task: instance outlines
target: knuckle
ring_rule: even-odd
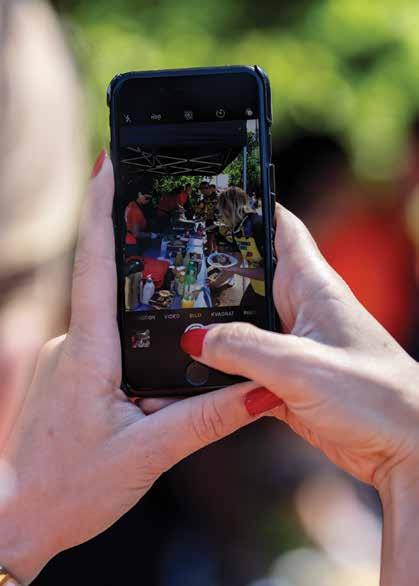
[[[209,395],[202,400],[198,409],[191,411],[191,425],[193,433],[201,444],[207,444],[223,437],[225,429],[224,421],[221,413],[218,408],[215,398]]]
[[[235,349],[241,346],[244,340],[250,339],[254,339],[257,328],[251,324],[245,323],[234,322],[232,323],[223,325],[215,331],[213,340],[215,349],[222,353],[229,349]]]
[[[233,323],[231,328],[229,330],[228,337],[228,341],[232,344],[241,344],[245,340],[249,339],[252,340],[255,338],[257,331],[256,327],[249,323]]]
[[[248,323],[235,322],[222,325],[214,329],[211,333],[209,349],[209,362],[213,365],[222,370],[231,374],[238,374],[241,372],[243,365],[241,358],[246,346],[253,345],[257,345],[258,328]]]

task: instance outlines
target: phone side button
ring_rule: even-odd
[[[209,368],[204,365],[194,361],[187,367],[185,374],[186,381],[193,386],[202,386],[206,384],[208,380],[210,371]]]
[[[270,191],[274,193],[276,192],[276,184],[275,169],[275,165],[272,163],[270,163],[269,166],[269,175],[270,187]]]
[[[270,191],[272,202],[272,209],[275,209],[276,197],[276,185],[275,170],[275,166],[272,162],[269,166],[269,173]]]

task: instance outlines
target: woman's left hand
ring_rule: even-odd
[[[159,476],[187,455],[252,421],[244,406],[243,397],[255,384],[243,383],[232,388],[171,403],[165,408],[146,417],[160,402],[145,399],[141,410],[126,398],[120,389],[121,375],[120,342],[116,317],[116,276],[113,227],[111,214],[114,190],[112,164],[106,156],[100,172],[91,183],[77,249],[73,279],[71,325],[68,334],[48,342],[40,353],[34,378],[8,440],[3,444],[0,459],[0,561],[23,583],[29,583],[54,554],[85,541],[103,531],[137,503]]]

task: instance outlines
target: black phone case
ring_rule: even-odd
[[[271,92],[269,80],[262,67],[256,66],[231,66],[131,72],[116,75],[111,81],[107,90],[107,104],[109,108],[110,134],[111,134],[110,149],[111,157],[118,181],[117,153],[114,147],[117,143],[116,136],[118,131],[117,120],[114,115],[115,107],[115,97],[118,91],[118,87],[126,80],[132,78],[156,78],[238,73],[252,74],[256,79],[259,87],[260,119],[266,122],[260,125],[261,171],[263,189],[263,219],[265,227],[266,275],[265,281],[268,324],[269,331],[278,331],[278,321],[273,302],[272,291],[275,256],[273,245],[273,219],[276,199],[275,192],[275,176],[274,167],[271,162],[271,133],[270,128],[272,124]],[[123,342],[124,318],[125,314],[123,296],[124,288],[123,269],[123,249],[120,237],[121,231],[115,196],[113,210],[113,216],[115,240],[115,252],[118,282],[117,301],[117,318],[121,341],[122,373],[121,389],[131,397],[191,396],[220,388],[211,386],[199,387],[187,387],[166,389],[146,388],[136,389],[132,387],[126,378]]]

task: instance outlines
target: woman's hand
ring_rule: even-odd
[[[76,253],[73,281],[71,323],[68,335],[49,341],[40,354],[34,378],[10,435],[0,453],[0,561],[24,583],[29,582],[56,553],[82,542],[103,531],[132,507],[144,494],[161,474],[185,456],[254,420],[245,409],[243,397],[254,385],[250,383],[240,384],[231,389],[176,402],[149,416],[143,413],[155,409],[156,400],[143,401],[143,411],[127,399],[120,389],[121,373],[120,343],[116,319],[116,277],[113,228],[111,215],[114,187],[111,161],[105,156],[100,173],[91,183]]]
[[[274,290],[275,304],[287,334],[271,333],[244,323],[218,325],[203,331],[204,341],[201,354],[192,352],[201,362],[229,373],[244,376],[269,389],[282,403],[270,414],[286,422],[300,435],[314,445],[321,448],[331,460],[355,476],[378,487],[382,485],[393,471],[409,461],[419,461],[419,367],[360,304],[343,281],[326,263],[304,225],[287,210],[278,208],[276,216],[277,224],[276,251],[279,259],[275,277]],[[252,411],[259,411],[256,402]]]
[[[410,564],[417,571],[416,553],[402,546],[409,538],[407,533],[403,541],[397,540],[403,525],[418,527],[412,543],[416,543],[419,530],[419,367],[355,298],[347,286],[325,261],[304,225],[288,211],[278,206],[276,213],[276,249],[278,261],[274,284],[274,301],[287,335],[271,333],[244,323],[230,323],[188,333],[182,338],[182,348],[203,363],[231,374],[242,375],[267,389],[249,392],[245,403],[252,414],[264,412],[285,422],[304,439],[320,449],[336,464],[358,478],[375,486],[379,491],[386,511],[384,549],[391,550],[386,557],[392,560],[384,571],[382,584],[402,583],[395,569],[396,559]],[[403,584],[413,583],[412,574],[405,571]]]

